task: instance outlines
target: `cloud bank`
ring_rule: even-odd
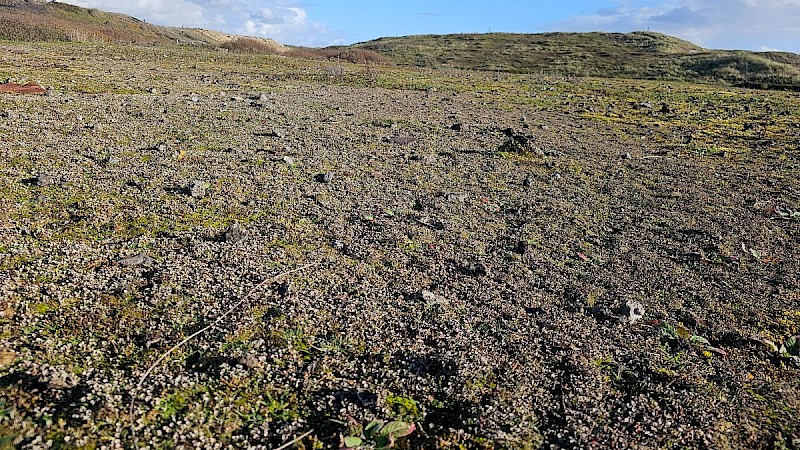
[[[296,0],[251,0],[246,2],[233,0],[68,0],[72,4],[84,7],[124,13],[152,23],[163,25],[202,28],[236,34],[270,38],[286,44],[309,46],[323,46],[341,40],[323,24],[309,20],[307,12]]]
[[[576,31],[629,31],[649,29],[677,36],[709,48],[745,48],[757,50],[764,48],[798,51],[797,38],[800,34],[800,0],[672,0],[668,1],[614,0],[613,7],[599,10],[593,13],[574,17],[549,25],[551,29],[568,29]]]

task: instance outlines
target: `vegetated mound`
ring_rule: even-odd
[[[426,67],[469,69],[518,73],[542,73],[577,76],[694,81],[719,81],[736,85],[756,85],[760,87],[794,89],[800,86],[800,56],[791,53],[708,50],[677,38],[655,32],[611,33],[580,33],[511,34],[507,33],[435,35],[427,35],[386,38],[355,44],[353,48],[369,49],[384,54],[398,64]]]
[[[786,58],[787,62],[782,62],[773,57],[756,53],[743,51],[733,52],[714,52],[686,62],[686,66],[699,74],[727,81],[737,85],[766,88],[778,88],[794,90],[800,90],[800,66],[789,63],[790,59]]]
[[[310,59],[342,60],[353,63],[376,64],[390,64],[391,60],[377,52],[370,50],[341,47],[318,48],[296,47],[291,47],[280,45],[276,46],[257,38],[243,37],[239,37],[219,45],[234,52],[264,54],[279,54],[292,57]]]
[[[239,40],[240,36],[232,35],[203,29],[167,27],[150,24],[127,15],[80,7],[58,2],[43,2],[32,0],[0,0],[0,39],[19,41],[59,41],[127,43],[160,45],[167,44],[175,44],[207,46],[218,46]],[[270,49],[271,53],[281,53],[286,47],[270,39],[258,38],[247,38],[248,40]]]

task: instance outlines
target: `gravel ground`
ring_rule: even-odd
[[[341,448],[347,437],[359,437],[364,449],[382,443],[360,427],[375,419],[414,425],[411,434],[384,443],[400,448],[800,448],[800,349],[792,338],[800,333],[800,98],[793,94],[623,81],[569,80],[347,66],[345,73],[328,63],[189,50],[112,47],[0,43],[0,73],[18,82],[32,80],[54,88],[48,96],[0,96],[0,422],[0,445],[24,448],[275,448],[310,431],[294,448]],[[657,94],[671,105],[666,109],[638,103]],[[716,114],[725,115],[739,128],[729,132]],[[176,349],[175,344],[207,326],[208,330]],[[136,389],[147,369],[171,350]]]

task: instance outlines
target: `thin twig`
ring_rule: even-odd
[[[313,433],[314,429],[312,429],[300,436],[291,441],[288,442],[274,449],[275,450],[283,450],[296,443],[300,441],[312,433]]]
[[[171,348],[159,357],[148,369],[142,376],[137,384],[131,394],[130,411],[129,413],[131,425],[131,429],[134,441],[134,448],[138,448],[138,439],[135,428],[134,412],[136,398],[144,383],[149,376],[170,354],[196,337],[204,333],[218,324],[226,317],[232,313],[237,309],[259,289],[268,283],[275,281],[283,277],[321,264],[321,262],[310,264],[285,272],[264,280],[253,288],[243,297],[227,311],[215,320],[214,322],[189,336]]]

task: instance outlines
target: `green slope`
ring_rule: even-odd
[[[519,34],[501,33],[477,34],[427,35],[386,38],[356,44],[351,47],[376,51],[392,59],[396,64],[440,68],[451,68],[524,73],[544,73],[556,75],[700,81],[720,81],[731,84],[790,88],[800,86],[800,56],[788,53],[761,53],[742,51],[708,50],[677,38],[654,32],[614,33],[597,33],[563,33]]]

